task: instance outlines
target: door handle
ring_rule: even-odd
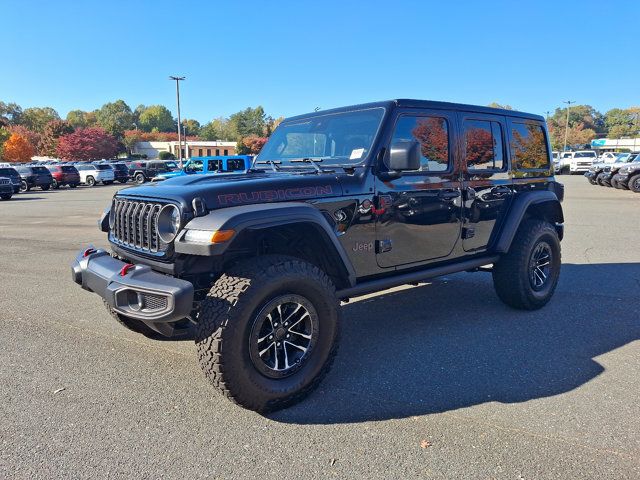
[[[446,200],[454,199],[461,196],[461,192],[459,190],[455,190],[453,191],[442,191],[438,193],[438,198],[443,199],[448,199]]]
[[[497,186],[492,189],[491,192],[495,194],[508,194],[512,193],[511,189],[509,187],[503,186]]]

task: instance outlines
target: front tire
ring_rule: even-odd
[[[25,180],[22,180],[20,186],[20,192],[27,192],[31,189],[30,188]]]
[[[93,176],[89,176],[86,178],[86,182],[87,186],[92,187],[96,185],[96,181],[94,177]]]
[[[54,190],[58,190],[60,188],[60,184],[54,179],[52,182],[51,186]]]
[[[631,177],[628,182],[628,189],[636,193],[640,193],[640,175],[636,175],[632,177]]]
[[[317,386],[329,370],[337,351],[340,321],[340,310],[333,283],[325,273],[315,266],[293,257],[274,255],[267,255],[238,263],[221,276],[214,284],[200,308],[196,338],[199,362],[208,380],[232,401],[250,410],[266,412],[283,408],[300,401]]]
[[[134,176],[135,183],[139,184],[143,184],[145,182],[145,178],[143,174],[141,173],[139,173]]]
[[[46,184],[48,185],[41,185],[41,190],[46,191],[48,191],[50,189],[50,185]]]
[[[554,293],[559,277],[561,265],[561,253],[560,244],[556,230],[548,221],[532,220],[523,221],[512,243],[510,250],[494,265],[493,272],[494,287],[499,298],[506,304],[516,309],[529,310],[536,310],[546,305]]]
[[[103,183],[102,181],[103,185],[107,186],[113,184],[113,181],[103,181]]]

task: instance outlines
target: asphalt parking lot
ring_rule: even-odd
[[[584,178],[564,176],[566,225],[561,280],[553,301],[540,312],[516,312],[503,305],[494,294],[490,276],[484,273],[453,275],[426,285],[363,298],[345,305],[342,342],[334,368],[318,390],[298,406],[265,417],[239,408],[218,396],[199,370],[193,342],[153,341],[124,330],[109,317],[98,297],[82,291],[70,280],[69,265],[77,250],[90,243],[106,247],[104,235],[96,229],[97,219],[117,186],[25,193],[0,204],[0,315],[4,329],[0,337],[0,478],[86,478],[123,476],[141,478],[494,478],[517,479],[572,478],[640,478],[640,194],[589,185]]]

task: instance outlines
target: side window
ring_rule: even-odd
[[[397,121],[391,143],[392,144],[403,141],[416,141],[420,144],[421,160],[421,164],[420,171],[427,172],[441,172],[447,170],[449,163],[449,140],[448,123],[445,118],[432,116],[401,116]]]
[[[227,170],[230,171],[234,171],[245,170],[245,163],[243,159],[229,159],[227,163]]]
[[[220,160],[208,160],[207,169],[209,171],[214,171],[221,170],[222,168],[222,161]]]
[[[465,151],[465,157],[469,171],[500,170],[503,168],[503,137],[501,125],[497,122],[478,120],[464,120],[464,127]]]
[[[514,161],[514,167],[516,170],[539,169],[548,169],[550,164],[549,154],[547,150],[547,146],[544,131],[541,125],[520,123],[513,123],[512,130],[512,145]]]

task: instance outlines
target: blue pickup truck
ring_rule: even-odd
[[[183,169],[160,174],[152,179],[155,181],[160,181],[184,175],[197,174],[230,173],[228,172],[242,172],[247,170],[252,167],[253,155],[237,155],[235,156],[213,156],[193,157],[184,164]]]

